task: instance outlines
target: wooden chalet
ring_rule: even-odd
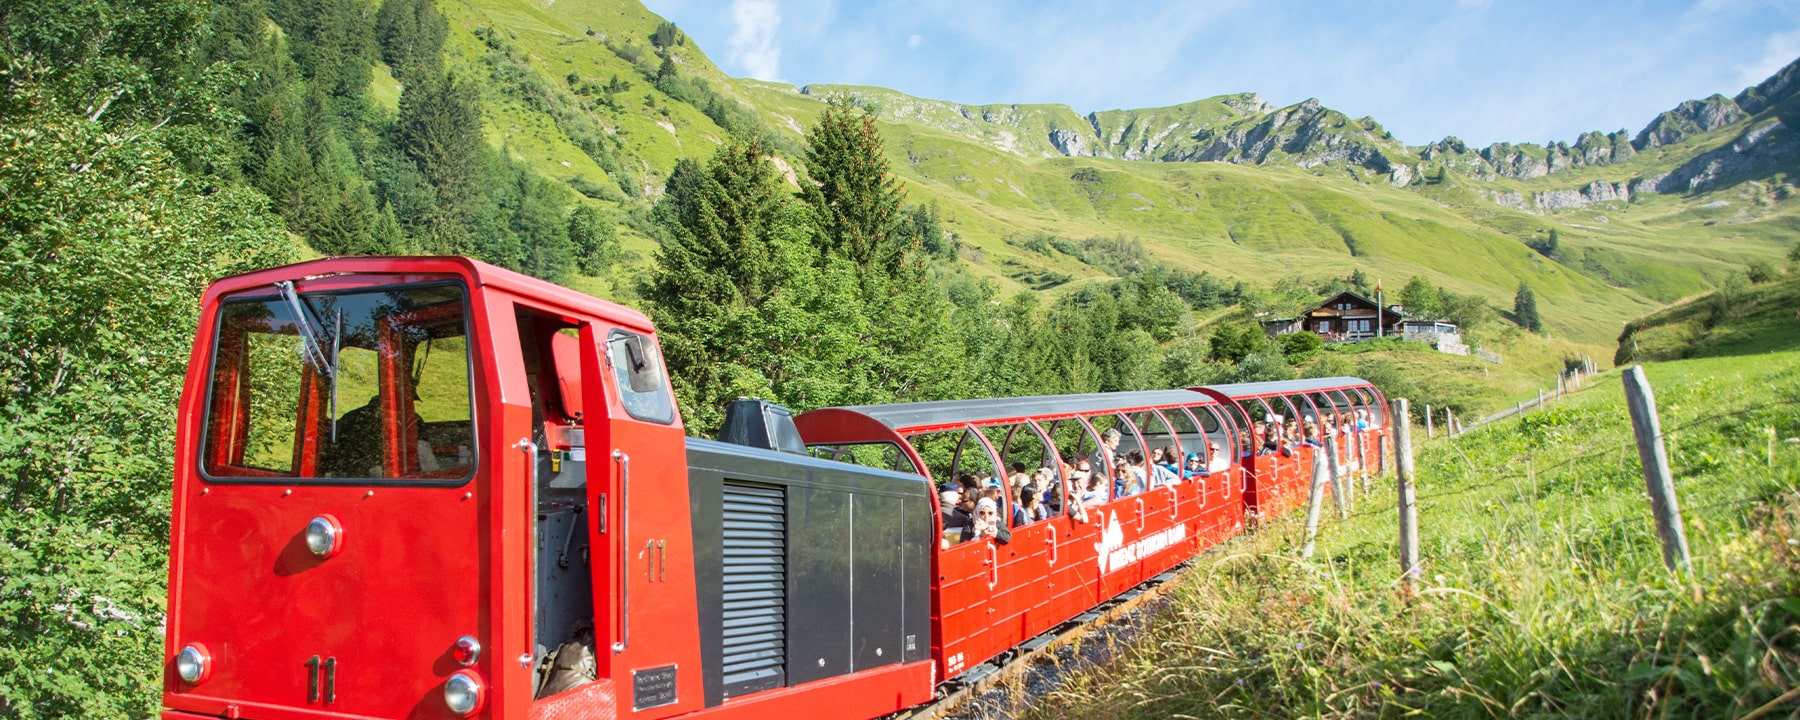
[[[1307,311],[1297,318],[1286,318],[1265,322],[1265,328],[1272,336],[1302,331],[1312,332],[1328,342],[1354,342],[1373,338],[1383,335],[1398,335],[1406,315],[1392,308],[1379,308],[1376,302],[1352,291],[1344,291],[1328,299],[1319,306]]]

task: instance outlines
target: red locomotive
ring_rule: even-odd
[[[783,408],[754,400],[732,404],[721,441],[686,438],[648,318],[630,309],[465,258],[327,258],[225,279],[208,289],[182,400],[176,450],[163,718],[457,718],[876,717],[930,701],[939,683],[986,672],[984,663],[1240,531],[1248,514],[1284,512],[1302,495],[1311,453],[1257,455],[1261,424],[1304,421],[1353,461],[1371,457],[1387,423],[1378,391],[1354,377],[1159,391],[826,408],[791,418]]]

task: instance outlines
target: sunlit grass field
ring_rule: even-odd
[[[1690,576],[1664,569],[1617,372],[1602,374],[1586,389],[1520,419],[1486,426],[1454,440],[1426,440],[1415,429],[1423,577],[1417,597],[1406,599],[1398,579],[1396,495],[1391,477],[1378,479],[1345,521],[1327,507],[1315,557],[1302,561],[1303,510],[1203,555],[1174,592],[1175,600],[1148,632],[1107,666],[1080,673],[1037,705],[1030,717],[1704,717],[1790,717],[1800,705],[1800,442],[1800,375],[1800,347],[1781,351],[1660,363],[1645,367],[1658,402],[1694,565]]]

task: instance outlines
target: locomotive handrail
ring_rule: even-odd
[[[989,559],[986,564],[989,566],[989,575],[988,586],[989,590],[995,589],[999,582],[999,558],[997,545],[990,540],[985,546],[989,555]]]
[[[1140,531],[1144,530],[1146,513],[1144,500],[1141,496],[1135,499],[1135,505],[1138,529]]]
[[[612,649],[615,654],[621,654],[629,645],[629,572],[630,556],[629,471],[630,459],[628,454],[615,448],[612,453],[613,460],[620,465],[621,530],[620,549],[620,566],[619,570],[621,595],[620,612],[620,640],[612,645]]]
[[[1169,511],[1169,516],[1171,520],[1178,519],[1180,493],[1174,484],[1170,484],[1162,486],[1170,492],[1171,500]]]
[[[529,606],[536,607],[537,598],[539,539],[540,525],[538,521],[539,503],[537,467],[537,455],[538,445],[526,436],[513,446],[525,454],[528,484],[531,489],[531,549],[529,553],[528,570],[533,581],[527,589]],[[527,658],[535,658],[535,650],[526,653],[519,658],[522,665],[528,665]]]
[[[1047,543],[1050,547],[1049,560],[1048,564],[1053,567],[1057,564],[1059,552],[1058,551],[1058,536],[1055,524],[1047,525],[1048,533]]]

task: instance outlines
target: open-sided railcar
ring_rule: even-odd
[[[649,319],[629,309],[465,258],[325,259],[219,280],[206,293],[177,425],[163,717],[172,718],[645,718],[875,717],[929,701],[937,683],[1103,601],[1242,529],[1248,476],[1240,465],[1242,399],[1276,388],[1177,390],[824,409],[793,419],[768,403],[735,403],[724,443],[685,437]],[[1206,457],[1207,477],[1098,501],[1082,523],[1066,513],[1015,529],[1009,544],[975,541],[943,547],[935,481],[967,469],[1003,475],[1013,461],[1062,473],[1061,454],[1112,462],[1096,445],[1108,428],[1121,433],[1119,452],[1165,446]]]

